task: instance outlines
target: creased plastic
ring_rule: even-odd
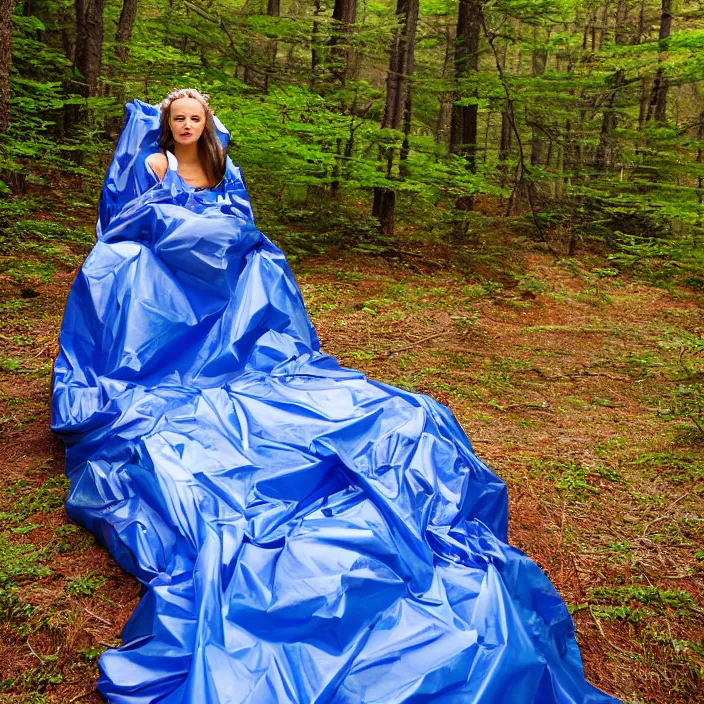
[[[101,655],[99,691],[114,704],[287,704],[427,702],[489,704],[616,702],[585,682],[572,621],[563,602],[539,567],[507,543],[507,498],[504,484],[474,455],[469,441],[449,409],[429,398],[373,381],[322,352],[297,285],[281,251],[254,226],[250,202],[239,171],[228,158],[226,179],[213,190],[196,190],[181,179],[173,153],[161,183],[143,161],[157,147],[157,108],[135,100],[127,106],[127,122],[102,192],[97,241],[68,295],[53,380],[52,429],[64,439],[70,488],[66,506],[70,518],[97,534],[118,563],[143,584],[143,598],[122,633],[124,645]],[[217,123],[224,144],[228,133]]]

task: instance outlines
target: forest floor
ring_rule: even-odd
[[[527,242],[498,235],[496,241],[461,248],[404,239],[401,253],[390,248],[375,257],[355,250],[299,259],[293,267],[324,351],[375,379],[429,395],[450,407],[470,437],[477,454],[509,484],[510,540],[542,566],[572,611],[588,680],[628,703],[685,704],[702,695],[704,611],[704,439],[695,426],[666,416],[677,373],[677,353],[666,345],[672,331],[702,332],[702,293],[675,287],[663,288],[610,269],[603,253],[584,253],[562,260]],[[119,632],[138,602],[139,588],[83,530],[67,521],[63,508],[66,492],[62,445],[49,431],[50,373],[65,300],[76,271],[92,242],[91,209],[83,203],[49,213],[37,202],[17,214],[0,253],[0,473],[0,703],[101,702],[94,690],[98,656],[105,648],[120,645]]]

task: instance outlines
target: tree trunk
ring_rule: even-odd
[[[401,178],[405,178],[409,176],[409,171],[407,163],[410,152],[410,148],[409,137],[411,129],[412,113],[412,90],[408,90],[406,101],[404,108],[404,112],[403,127],[404,137],[399,156],[399,174]]]
[[[481,28],[481,7],[480,0],[459,0],[454,69],[455,76],[459,89],[461,81],[472,74],[476,75],[479,65],[479,43]],[[467,167],[472,173],[476,173],[476,159],[478,124],[478,103],[467,105],[453,105],[451,129],[450,152],[463,155],[467,162]],[[455,208],[459,211],[472,211],[474,204],[473,195],[459,197],[455,202]],[[453,230],[454,236],[463,240],[467,233],[467,226],[464,218],[458,218]],[[477,99],[477,91],[474,87],[468,97]]]
[[[334,21],[330,38],[328,44],[331,48],[330,57],[332,61],[332,74],[335,79],[344,85],[347,80],[354,78],[354,69],[357,63],[349,43],[349,39],[357,16],[357,0],[335,0],[332,17]]]
[[[645,29],[645,10],[646,0],[641,0],[640,4],[639,13],[638,27],[637,32],[637,36],[635,44],[640,44],[642,40]]]
[[[320,37],[320,24],[318,20],[321,10],[321,0],[314,0],[313,20],[311,34],[311,83],[310,81],[311,90],[315,91],[317,88],[317,81],[320,69],[321,62]]]
[[[629,42],[630,35],[628,18],[629,18],[629,0],[618,0],[616,11],[615,22],[614,40],[617,45],[627,45]]]
[[[498,158],[499,160],[499,167],[501,174],[501,184],[503,188],[506,184],[508,173],[508,167],[507,162],[510,156],[512,145],[512,130],[510,118],[510,106],[508,100],[504,100],[501,115],[501,121],[500,142]]]
[[[480,15],[481,9],[479,0],[459,0],[458,19],[456,37],[455,62],[455,78],[459,81],[478,71],[479,59],[478,54],[481,25]],[[476,172],[476,159],[478,116],[478,105],[476,103],[469,105],[453,105],[450,152],[464,155],[472,172]],[[474,88],[469,97],[477,99],[477,92]]]
[[[669,85],[669,80],[664,74],[664,70],[660,67],[657,71],[654,79],[647,119],[653,119],[657,122],[665,122],[667,109],[667,96]],[[673,18],[672,15],[672,0],[662,0],[660,29],[659,34],[659,41],[662,42],[670,36]],[[659,64],[665,58],[661,55],[659,58]]]
[[[11,15],[14,3],[14,0],[0,0],[0,133],[4,133],[8,130],[10,122],[10,106],[9,71],[11,63],[11,48],[12,30]]]
[[[389,57],[389,67],[387,77],[387,89],[385,109],[381,127],[387,129],[402,130],[410,86],[410,78],[414,70],[414,60],[415,40],[419,9],[419,0],[397,0],[396,15],[402,18],[400,26],[393,31]],[[384,234],[393,235],[395,220],[395,209],[396,195],[394,190],[375,186],[374,195],[373,215],[378,217]],[[392,178],[395,148],[390,147],[382,150],[382,156],[386,161],[386,177]]]
[[[401,26],[393,32],[389,61],[389,70],[387,74],[387,92],[384,116],[382,120],[382,128],[401,130],[406,100],[410,85],[410,77],[413,72],[415,63],[414,50],[419,7],[419,0],[397,0],[397,7],[396,14],[403,17]]]
[[[530,119],[533,123],[531,130],[531,143],[530,160],[531,166],[544,166],[546,163],[546,155],[547,151],[545,141],[545,136],[539,125],[536,124],[540,117],[539,113],[534,112]],[[544,74],[546,69],[548,53],[545,48],[537,46],[538,34],[538,29],[536,26],[533,37],[535,45],[532,54],[532,76],[535,78]],[[529,197],[532,202],[536,204],[538,197],[538,185],[533,181],[529,181],[526,186],[530,192]]]
[[[696,163],[701,166],[704,162],[704,147],[701,146],[704,144],[704,108],[699,115],[699,124],[697,130],[697,141],[700,143],[697,150]],[[697,187],[697,200],[700,207],[704,204],[704,176],[700,175],[698,176]],[[700,229],[702,225],[701,214],[698,218],[698,225]],[[695,246],[698,244],[695,240]]]
[[[83,80],[79,87],[79,93],[85,97],[94,97],[100,94],[99,78],[102,64],[103,32],[103,20],[104,0],[75,0],[76,14],[76,45],[74,61],[75,68],[81,73]]]
[[[545,161],[545,147],[544,136],[540,130],[535,127],[532,128],[531,149],[531,165],[535,166],[543,165]],[[532,56],[532,76],[535,78],[544,75],[547,63],[547,50],[535,47],[533,51]],[[534,38],[537,38],[537,29]]]
[[[615,107],[619,92],[625,80],[625,72],[624,68],[618,68],[613,77],[612,88],[604,108],[600,133],[600,138],[595,157],[595,167],[599,170],[604,170],[612,163],[614,156],[613,133],[617,126],[617,118]],[[628,0],[619,0],[616,11],[616,20],[614,36],[616,45],[623,45],[627,43],[629,38],[627,26],[628,10]]]
[[[498,157],[499,162],[498,167],[500,174],[500,181],[502,188],[505,187],[508,179],[508,167],[507,162],[510,156],[512,144],[512,128],[510,118],[510,114],[511,106],[506,98],[502,103],[500,130],[500,137]],[[502,69],[505,70],[508,56],[508,49],[505,45],[502,57]]]
[[[439,110],[435,133],[435,141],[440,144],[448,142],[450,133],[451,120],[453,96],[453,92],[444,90],[438,95],[439,105]],[[454,36],[449,24],[445,32],[445,48],[443,65],[441,78],[445,82],[453,56],[452,48],[454,40]]]
[[[641,84],[641,93],[639,103],[639,112],[638,121],[639,131],[643,133],[648,117],[648,110],[651,91],[651,80],[647,77],[643,77]]]
[[[608,29],[608,23],[609,15],[610,3],[608,0],[606,1],[602,10],[601,25],[599,28],[599,32],[598,51],[601,51],[605,40]]]
[[[278,50],[278,41],[265,38],[257,38],[242,42],[242,49],[246,59],[244,63],[243,81],[249,85],[260,88],[267,94],[270,79],[273,72]],[[267,0],[266,9],[266,16],[280,17],[280,0]],[[314,36],[317,30],[317,22],[314,21],[313,26]],[[239,14],[243,14],[247,8],[246,2]],[[313,15],[317,15],[317,9],[320,3],[317,3]],[[258,9],[247,14],[258,14]],[[311,40],[315,41],[315,35]]]
[[[617,125],[617,119],[614,106],[618,93],[625,80],[625,69],[619,68],[614,76],[612,89],[604,109],[600,134],[600,140],[596,151],[595,160],[595,166],[597,170],[604,170],[610,165],[613,159],[614,148],[613,145],[613,132]]]
[[[129,53],[129,45],[137,13],[138,5],[138,0],[123,0],[123,4],[115,35],[116,47],[116,55],[120,63],[124,64],[127,60]]]
[[[270,77],[274,74],[277,62],[278,48],[278,41],[275,39],[266,41],[265,49],[267,61],[265,85],[267,91]],[[267,15],[271,17],[280,17],[280,0],[267,0]]]
[[[662,68],[659,68],[656,73],[650,98],[650,103],[648,107],[647,121],[653,119],[657,122],[666,122],[667,95],[669,86],[669,81],[664,75]]]

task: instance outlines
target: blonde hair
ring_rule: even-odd
[[[169,150],[173,151],[174,145],[174,139],[170,124],[170,115],[172,103],[180,98],[191,98],[197,100],[203,107],[206,121],[205,128],[197,143],[199,157],[211,187],[220,183],[224,178],[226,167],[225,152],[219,140],[213,117],[214,113],[208,102],[210,96],[192,88],[185,88],[172,90],[158,106],[161,112],[159,146],[164,151]]]

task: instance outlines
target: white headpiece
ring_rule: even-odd
[[[208,102],[210,97],[209,94],[204,94],[193,88],[183,88],[171,91],[158,105],[161,112],[163,112],[169,108],[172,102],[181,98],[192,98],[198,100],[203,106],[207,116],[209,112],[212,116],[214,113]]]

